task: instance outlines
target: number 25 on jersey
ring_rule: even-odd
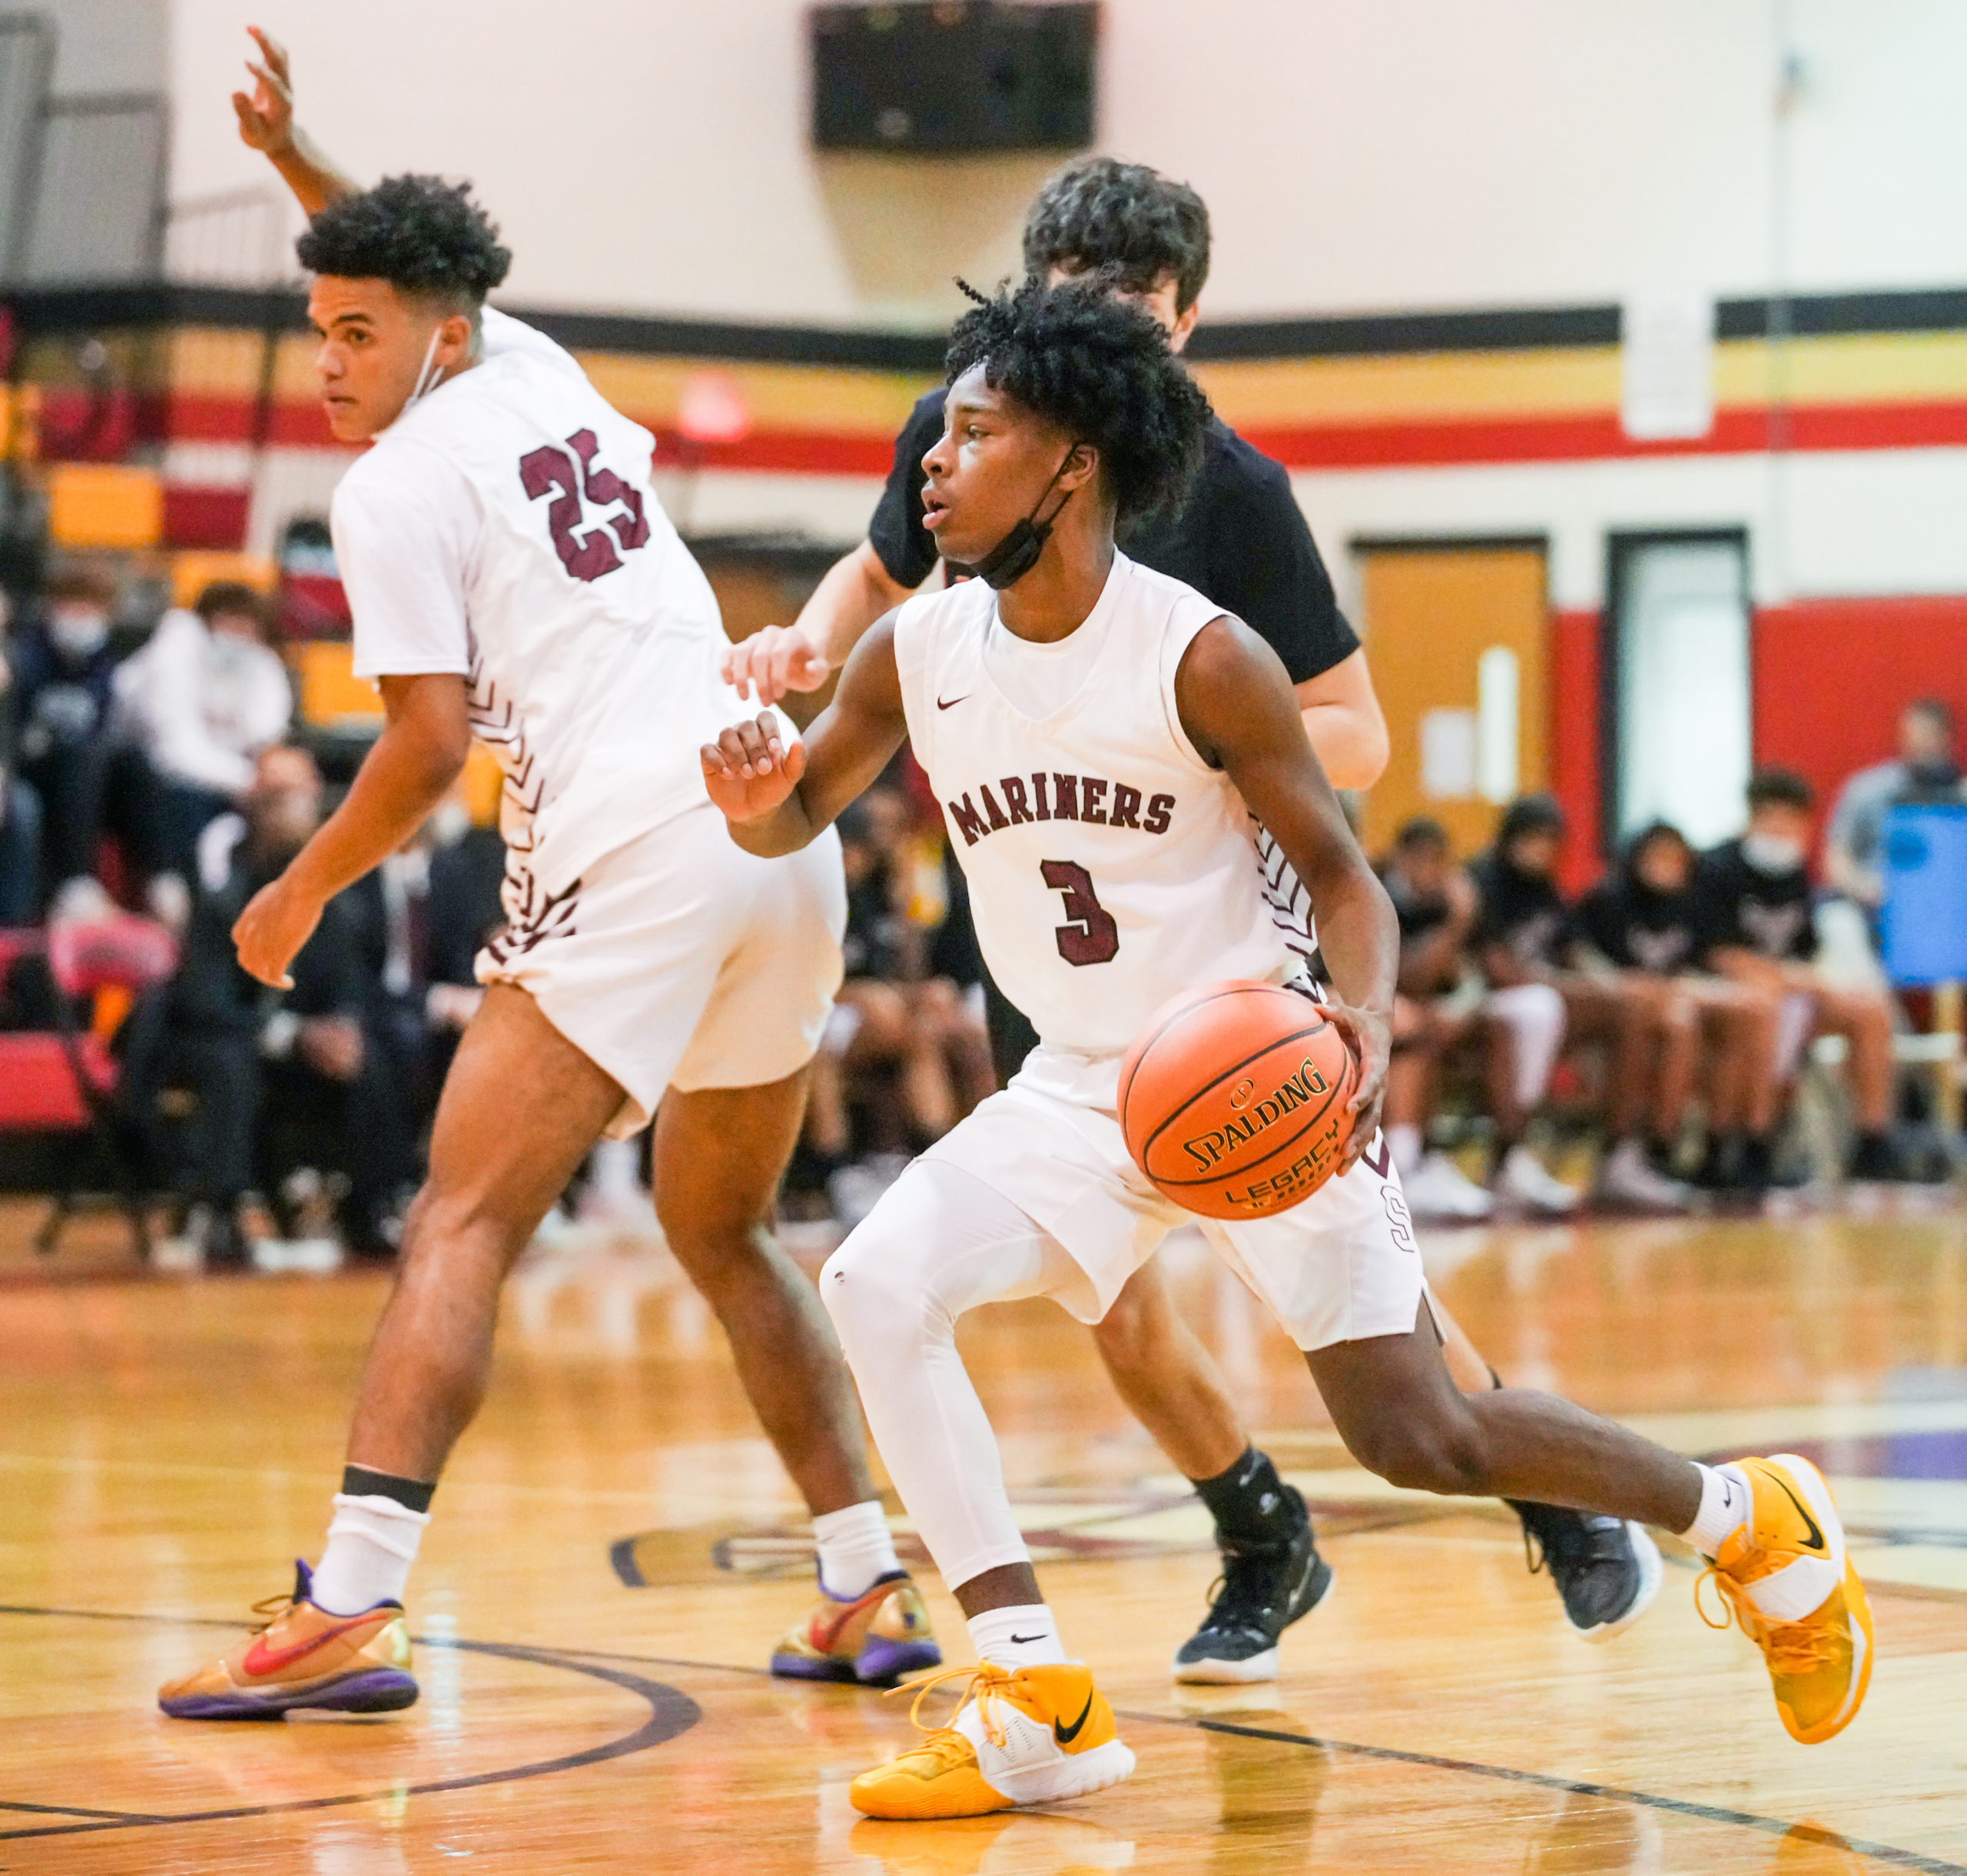
[[[522,486],[531,500],[554,496],[547,512],[548,525],[558,557],[571,577],[591,583],[622,565],[620,552],[641,548],[651,534],[642,492],[611,470],[595,463],[599,441],[592,429],[582,429],[568,438],[566,446],[545,445],[523,456],[518,467]]]

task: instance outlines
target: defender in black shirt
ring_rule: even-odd
[[[1319,1601],[1329,1581],[1299,1496],[1253,1448],[1215,1364],[1178,1315],[1153,1263],[1135,1274],[1093,1334],[1119,1394],[1209,1506],[1226,1560],[1222,1587],[1202,1627],[1176,1656],[1178,1679],[1252,1681],[1275,1676],[1278,1635]],[[1218,422],[1190,501],[1175,519],[1120,544],[1130,557],[1188,581],[1270,642],[1287,667],[1315,751],[1335,787],[1364,788],[1378,778],[1388,753],[1386,728],[1357,637],[1338,610],[1330,581],[1283,471]],[[1192,190],[1142,167],[1098,157],[1067,169],[1042,190],[1027,220],[1023,251],[1027,273],[1056,280],[1097,270],[1155,314],[1179,353],[1193,330],[1209,262],[1208,211]],[[921,398],[897,442],[894,466],[867,539],[830,570],[793,628],[768,627],[727,654],[725,674],[765,702],[821,686],[874,622],[907,598],[936,567],[934,541],[922,525],[923,456],[943,433],[943,392]],[[1591,1632],[1633,1619],[1651,1594],[1638,1542],[1623,1527],[1592,1530],[1575,1512],[1526,1509],[1574,1626]],[[1000,996],[991,1009],[999,1066],[1014,1066],[1036,1038]],[[1478,1391],[1494,1376],[1466,1337],[1443,1316],[1457,1384]],[[1289,892],[1269,894],[1281,921],[1303,932],[1309,954],[1308,900],[1293,878]]]
[[[1743,835],[1704,854],[1697,870],[1693,890],[1704,961],[1714,972],[1782,1003],[1774,1052],[1776,1079],[1785,1084],[1793,1077],[1803,1045],[1813,1034],[1843,1034],[1849,1043],[1846,1068],[1859,1132],[1849,1168],[1851,1178],[1886,1181],[1901,1176],[1901,1163],[1889,1137],[1892,1105],[1892,1007],[1885,993],[1831,983],[1817,969],[1813,893],[1806,863],[1813,827],[1814,794],[1803,778],[1786,771],[1763,769],[1752,777],[1747,791],[1748,827]]]

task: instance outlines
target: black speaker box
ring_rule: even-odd
[[[1083,148],[1093,140],[1097,0],[1056,0],[1056,3],[1013,3],[1013,0],[901,0],[900,4],[827,4],[809,14],[813,71],[813,144],[821,149],[952,154]]]

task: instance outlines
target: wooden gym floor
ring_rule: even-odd
[[[910,1735],[904,1701],[774,1683],[758,1666],[809,1597],[795,1505],[748,1416],[717,1333],[658,1251],[622,1242],[575,1246],[526,1268],[511,1291],[493,1397],[441,1489],[411,1598],[424,1700],[391,1720],[201,1728],[155,1712],[154,1684],[235,1636],[251,1602],[287,1586],[289,1557],[319,1548],[353,1372],[383,1288],[379,1277],[155,1278],[134,1272],[113,1228],[84,1228],[46,1274],[22,1248],[32,1211],[10,1208],[0,1225],[0,1871],[393,1876],[453,1869],[861,1872],[862,1876],[1067,1876],[1114,1869],[1265,1876],[1310,1871],[1967,1872],[1967,1215],[1945,1208],[1746,1223],[1632,1224],[1438,1235],[1428,1248],[1441,1292],[1511,1378],[1558,1387],[1696,1453],[1800,1447],[1832,1475],[1872,1589],[1880,1656],[1866,1712],[1839,1741],[1806,1750],[1781,1733],[1753,1649],[1697,1619],[1684,1554],[1644,1624],[1602,1649],[1572,1638],[1504,1513],[1391,1493],[1348,1464],[1290,1348],[1206,1258],[1177,1258],[1183,1301],[1223,1356],[1264,1442],[1313,1500],[1338,1579],[1333,1599],[1289,1636],[1275,1687],[1176,1692],[1165,1665],[1201,1611],[1212,1570],[1203,1517],[1110,1396],[1083,1332],[1043,1303],[983,1313],[965,1332],[1067,1642],[1096,1664],[1140,1764],[1126,1785],[1058,1811],[929,1826],[857,1822],[844,1795],[850,1776]],[[927,1586],[945,1646],[966,1653],[954,1605]]]

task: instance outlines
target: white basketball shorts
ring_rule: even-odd
[[[1118,1063],[1040,1048],[1006,1089],[988,1099],[923,1156],[953,1165],[994,1188],[1063,1248],[1083,1279],[1053,1298],[1083,1322],[1099,1321],[1127,1280],[1173,1229],[1192,1223],[1303,1349],[1411,1331],[1427,1288],[1410,1216],[1385,1143],[1291,1210],[1265,1219],[1232,1222],[1199,1218],[1156,1192],[1129,1155],[1113,1107]]]
[[[784,1079],[812,1058],[841,981],[845,892],[838,837],[830,829],[799,854],[761,860],[734,844],[722,814],[705,800],[601,857],[566,892],[550,899],[539,892],[521,853],[511,855],[503,893],[510,925],[475,960],[479,982],[509,983],[527,992],[559,1032],[622,1085],[625,1100],[607,1132],[625,1138],[647,1125],[664,1090],[755,1086]]]

